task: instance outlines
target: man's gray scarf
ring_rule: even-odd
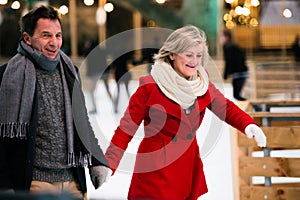
[[[29,131],[29,125],[32,112],[33,102],[36,83],[36,67],[49,73],[53,72],[60,61],[59,65],[62,79],[66,116],[66,124],[68,148],[68,165],[74,166],[80,164],[85,164],[90,163],[91,156],[87,152],[87,154],[80,152],[75,157],[74,144],[74,132],[72,112],[72,107],[70,93],[64,73],[62,59],[76,78],[77,79],[77,74],[71,60],[61,51],[57,59],[50,59],[41,52],[34,49],[21,41],[18,48],[18,53],[8,62],[6,70],[4,73],[0,89],[0,136],[3,137],[26,139]]]

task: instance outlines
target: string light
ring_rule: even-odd
[[[84,4],[87,6],[92,6],[94,4],[94,0],[84,0]]]
[[[62,14],[62,15],[66,15],[69,11],[68,7],[65,5],[63,5],[59,7],[58,12]]]
[[[224,14],[223,19],[225,22],[225,26],[228,28],[232,28],[238,24],[245,25],[249,25],[254,27],[258,26],[258,21],[255,16],[255,10],[260,4],[259,0],[244,0],[242,5],[239,1],[240,0],[225,0],[225,1],[228,5],[229,3],[231,8],[228,12]]]
[[[19,1],[14,1],[11,6],[11,8],[15,10],[19,9],[21,5]]]
[[[112,12],[114,9],[114,5],[111,3],[106,3],[104,6],[104,10],[107,12]]]
[[[8,2],[8,0],[0,0],[0,5],[6,5]]]
[[[291,18],[292,17],[292,13],[290,9],[286,8],[285,10],[284,8],[283,15],[285,18]]]
[[[164,4],[166,0],[157,0],[155,1],[159,4]]]

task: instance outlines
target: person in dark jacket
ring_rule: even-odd
[[[86,77],[88,81],[87,88],[87,95],[90,97],[91,101],[91,108],[89,112],[89,114],[96,114],[98,110],[97,109],[95,95],[94,97],[97,86],[97,84],[99,80],[103,80],[104,85],[107,93],[111,101],[113,101],[112,95],[109,88],[109,82],[110,66],[108,66],[107,60],[108,56],[108,52],[104,46],[96,45],[94,47],[90,41],[86,41],[86,44],[91,46],[90,48],[86,48],[85,56],[86,56],[85,60],[86,66]]]
[[[30,11],[22,17],[20,22],[21,38],[16,55],[8,61],[8,63],[0,67],[0,187],[0,191],[25,192],[30,192],[31,194],[56,193],[66,192],[79,199],[83,199],[87,190],[84,166],[89,167],[91,180],[96,188],[100,186],[105,181],[108,174],[108,165],[90,124],[86,109],[78,71],[68,56],[60,50],[62,43],[62,32],[60,19],[58,13],[52,6],[41,6]]]
[[[223,74],[225,81],[230,75],[232,79],[233,94],[234,98],[241,101],[246,100],[245,98],[241,96],[241,93],[246,81],[246,80],[249,76],[248,72],[248,68],[246,64],[246,57],[245,53],[237,44],[233,43],[232,34],[229,30],[224,30],[222,33],[221,38],[221,42],[223,46],[223,52],[225,64],[224,70],[224,74]]]
[[[130,98],[129,83],[132,77],[131,73],[128,69],[128,64],[131,60],[132,63],[134,51],[130,51],[122,54],[118,57],[112,62],[111,66],[113,66],[115,70],[114,69],[114,73],[117,89],[117,93],[114,102],[114,109],[115,113],[118,113],[118,109],[120,96],[120,87],[121,83],[124,83],[125,88],[128,98]]]
[[[292,45],[292,50],[294,55],[294,59],[296,62],[300,62],[300,35],[296,35],[295,39]]]

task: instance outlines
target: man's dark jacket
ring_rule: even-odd
[[[38,109],[37,90],[35,90],[33,105],[33,109],[27,139],[0,137],[0,190],[13,189],[16,191],[29,191],[32,179],[33,166],[33,162],[35,150],[35,140],[38,118]],[[64,71],[72,100],[72,108],[80,106],[80,109],[74,113],[74,109],[73,109],[75,137],[80,138],[81,148],[87,149],[94,154],[92,157],[92,166],[103,165],[107,166],[107,162],[98,144],[98,140],[96,139],[89,122],[85,106],[84,97],[81,89],[80,80],[77,80],[65,63],[63,62]],[[76,180],[79,184],[81,190],[84,194],[87,190],[84,166],[77,166],[74,171]],[[2,81],[3,75],[6,69],[7,64],[0,67],[0,87]],[[78,74],[78,68],[75,67],[77,72]],[[85,137],[81,137],[83,133]]]

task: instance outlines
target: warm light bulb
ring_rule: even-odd
[[[232,21],[228,21],[228,23],[227,21],[225,25],[226,27],[226,28],[230,29],[234,28],[236,24]]]
[[[94,0],[84,0],[84,4],[87,6],[92,6],[94,4]]]
[[[114,5],[111,3],[106,3],[103,8],[105,8],[103,9],[107,12],[112,12],[114,9]]]
[[[225,0],[225,2],[230,4],[234,2],[234,0]]]
[[[250,25],[253,27],[259,26],[257,25],[259,24],[257,19],[256,18],[252,18],[250,21]]]
[[[159,4],[164,4],[166,0],[157,0],[155,1]]]
[[[237,6],[235,9],[235,13],[238,15],[242,15],[243,13],[243,8],[241,6]]]
[[[245,7],[244,7],[242,11],[242,13],[245,17],[246,16],[250,15],[250,9]]]
[[[6,5],[8,2],[8,0],[0,0],[0,5]]]
[[[223,20],[227,22],[227,21],[231,21],[232,20],[232,16],[230,14],[226,13],[223,17]]]
[[[20,8],[20,6],[21,6],[19,1],[14,1],[11,6],[12,9],[16,10]]]
[[[291,18],[292,17],[292,13],[290,9],[286,8],[285,10],[284,8],[283,15],[285,18]]]
[[[67,6],[65,5],[63,5],[59,7],[61,8],[57,9],[59,10],[57,11],[63,15],[66,15],[67,14],[69,10]]]
[[[259,0],[251,0],[251,5],[255,7],[259,6],[260,4]]]

